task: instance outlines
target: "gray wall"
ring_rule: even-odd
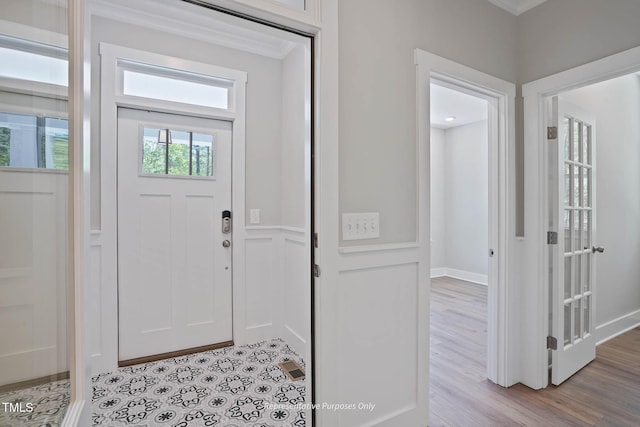
[[[444,130],[432,129],[431,164],[431,194],[432,208],[431,227],[432,269],[443,267],[480,275],[488,275],[487,249],[488,245],[488,132],[486,120]]]
[[[414,48],[421,48],[509,81],[516,81],[517,18],[483,0],[350,0],[339,2],[339,21],[340,149],[339,154],[340,196],[340,212],[380,212],[380,238],[365,243],[380,243],[416,241],[416,102]],[[361,240],[349,244],[363,244]]]
[[[596,244],[605,247],[605,252],[596,256],[596,324],[599,325],[640,309],[640,232],[640,76],[633,74],[563,94],[562,98],[596,114],[596,187],[597,191],[596,204],[597,210],[596,229],[597,233]]]
[[[282,121],[281,174],[281,224],[285,226],[303,229],[305,225],[304,197],[306,184],[305,177],[305,75],[302,71],[305,67],[305,46],[299,45],[283,60],[282,73]]]
[[[67,15],[66,2],[60,2],[63,7],[56,6],[55,4],[49,4],[42,1],[10,0],[3,0],[0,4],[1,9],[0,19],[63,34],[68,34],[67,24],[68,20]]]
[[[445,130],[445,195],[446,237],[447,241],[446,254],[447,267],[462,271],[484,275],[488,274],[487,252],[488,248],[488,130],[486,121],[464,125]]]
[[[430,163],[431,167],[430,176],[430,193],[431,211],[430,223],[431,231],[430,235],[431,241],[431,269],[435,269],[447,267],[446,260],[446,254],[445,209],[445,171],[446,167],[445,162],[445,131],[441,129],[431,128],[430,153]]]
[[[518,83],[525,83],[638,46],[640,42],[640,0],[550,0],[526,12],[518,17]]]

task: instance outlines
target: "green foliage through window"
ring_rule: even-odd
[[[209,177],[214,176],[214,144],[212,135],[170,130],[169,143],[158,141],[160,129],[156,128],[144,128],[142,162],[142,173],[147,174],[155,174],[185,176],[198,176]]]
[[[6,127],[0,127],[0,166],[6,166],[4,167],[10,166],[10,142],[11,130]]]

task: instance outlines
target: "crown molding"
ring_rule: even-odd
[[[230,48],[277,59],[284,59],[295,45],[290,41],[268,36],[246,28],[242,28],[229,22],[225,22],[226,17],[216,17],[212,14],[205,14],[196,6],[181,3],[179,8],[172,3],[155,0],[137,0],[133,2],[122,0],[92,0],[90,9],[92,14],[122,22],[155,30],[172,33],[184,37],[216,44]]]

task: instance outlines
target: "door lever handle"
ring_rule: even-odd
[[[602,247],[597,247],[593,246],[592,248],[592,252],[594,253],[599,252],[597,253],[602,253],[604,252],[604,248]]]

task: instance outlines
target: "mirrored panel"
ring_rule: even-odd
[[[2,15],[0,19],[0,148],[0,400],[0,426],[50,426],[61,425],[70,402],[68,327],[69,251],[69,123],[67,94],[68,82],[67,6],[65,1],[7,0],[2,2]]]

